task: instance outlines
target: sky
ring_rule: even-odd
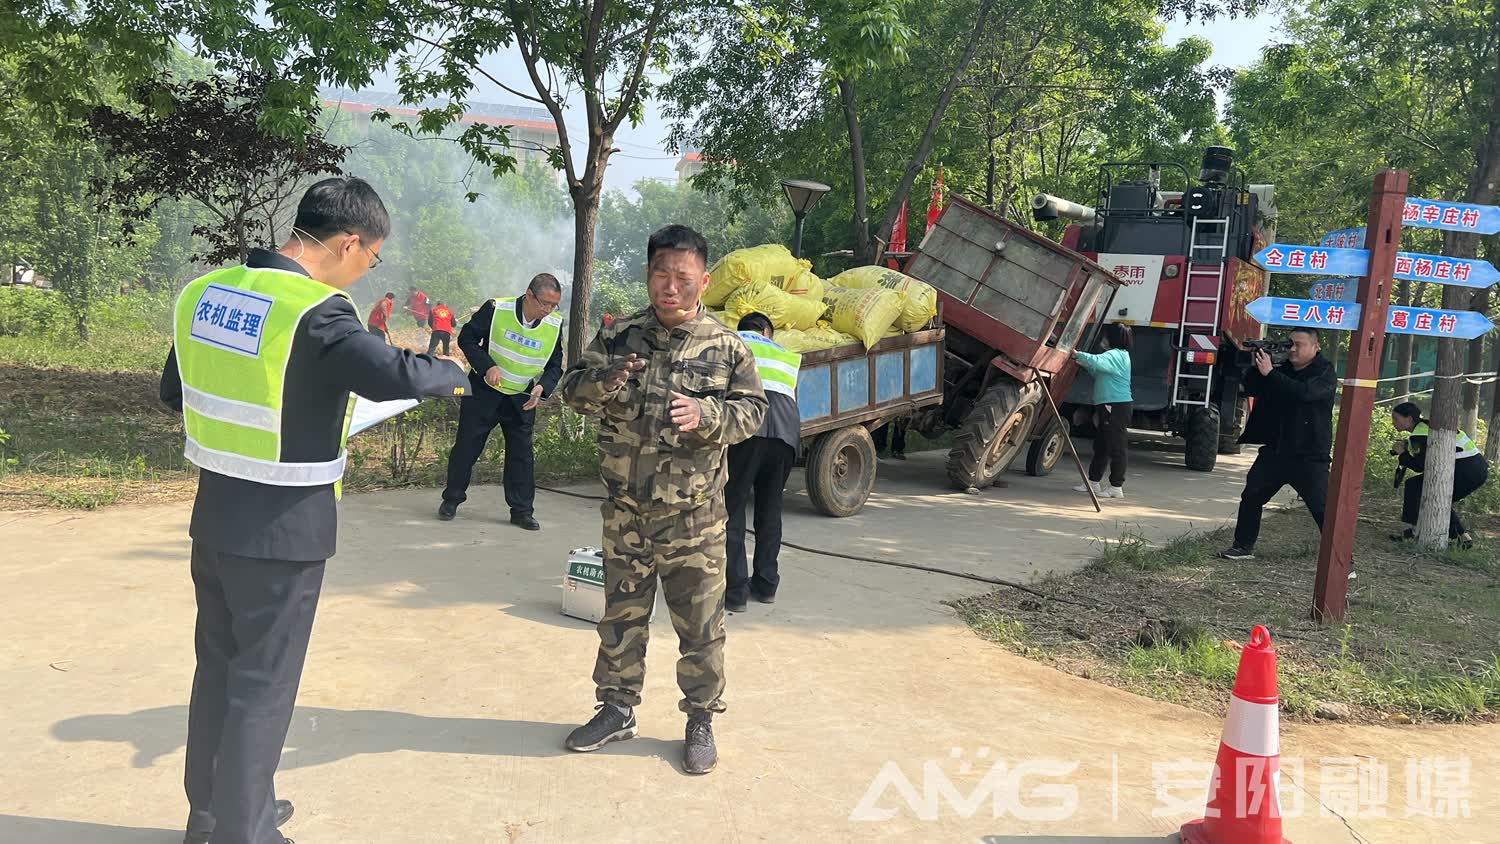
[[[654,103],[648,102],[644,122],[638,127],[623,126],[616,136],[616,145],[622,151],[613,157],[606,175],[606,190],[628,191],[638,180],[651,179],[675,182],[677,156],[666,151],[665,140],[669,127]],[[1167,23],[1166,39],[1169,44],[1193,36],[1206,37],[1214,47],[1209,63],[1238,68],[1247,66],[1257,59],[1262,48],[1276,40],[1281,17],[1274,9],[1252,19],[1221,19],[1207,23],[1176,20]],[[524,66],[517,56],[495,56],[484,68],[502,84],[522,92],[533,91]],[[532,105],[488,80],[480,79],[471,98],[475,101]],[[576,138],[583,135],[583,117],[574,109],[567,114],[567,125]],[[376,77],[374,88],[392,92],[397,88],[392,78]]]

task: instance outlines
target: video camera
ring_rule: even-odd
[[[1243,343],[1246,356],[1253,359],[1253,353],[1257,350],[1265,351],[1270,358],[1273,366],[1278,366],[1288,359],[1291,346],[1290,340],[1278,340],[1266,339],[1264,340],[1248,340]]]

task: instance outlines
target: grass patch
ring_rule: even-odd
[[[1075,574],[1050,576],[1037,584],[1053,601],[1006,588],[954,603],[961,616],[981,636],[1014,651],[1095,680],[1218,714],[1225,710],[1239,660],[1238,646],[1256,623],[1268,626],[1278,653],[1279,686],[1284,716],[1295,719],[1345,718],[1357,721],[1488,721],[1500,714],[1500,557],[1500,518],[1482,512],[1465,514],[1480,542],[1472,549],[1428,555],[1387,538],[1398,522],[1399,502],[1379,494],[1363,500],[1355,550],[1356,571],[1344,624],[1324,627],[1310,619],[1317,548],[1317,531],[1303,510],[1267,513],[1255,561],[1217,560],[1216,553],[1230,543],[1229,529],[1190,533],[1156,544],[1135,530],[1101,545],[1093,562]]]

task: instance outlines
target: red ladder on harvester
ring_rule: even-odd
[[[1217,346],[1205,350],[1195,345],[1192,335],[1203,335],[1217,343],[1228,247],[1229,220],[1194,218],[1191,230],[1182,309],[1179,327],[1177,360],[1173,378],[1173,404],[1207,406],[1211,403],[1211,389],[1218,354],[1208,358],[1214,363],[1199,363],[1192,358],[1204,352],[1217,352]],[[1195,371],[1188,373],[1190,365]]]

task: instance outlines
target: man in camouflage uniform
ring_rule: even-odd
[[[724,711],[724,625],[727,447],[755,434],[768,408],[752,353],[737,335],[708,315],[699,301],[708,281],[706,240],[690,228],[672,225],[653,233],[648,243],[647,289],[652,306],[603,328],[558,384],[558,393],[573,410],[600,418],[600,473],[609,494],[603,512],[606,581],[604,615],[598,626],[601,642],[594,672],[599,707],[594,717],[567,737],[567,748],[587,752],[637,734],[633,707],[640,703],[649,623],[659,581],[681,645],[676,677],[684,695],[679,707],[689,715],[683,765],[689,773],[708,773],[718,761],[711,728],[712,714]]]

